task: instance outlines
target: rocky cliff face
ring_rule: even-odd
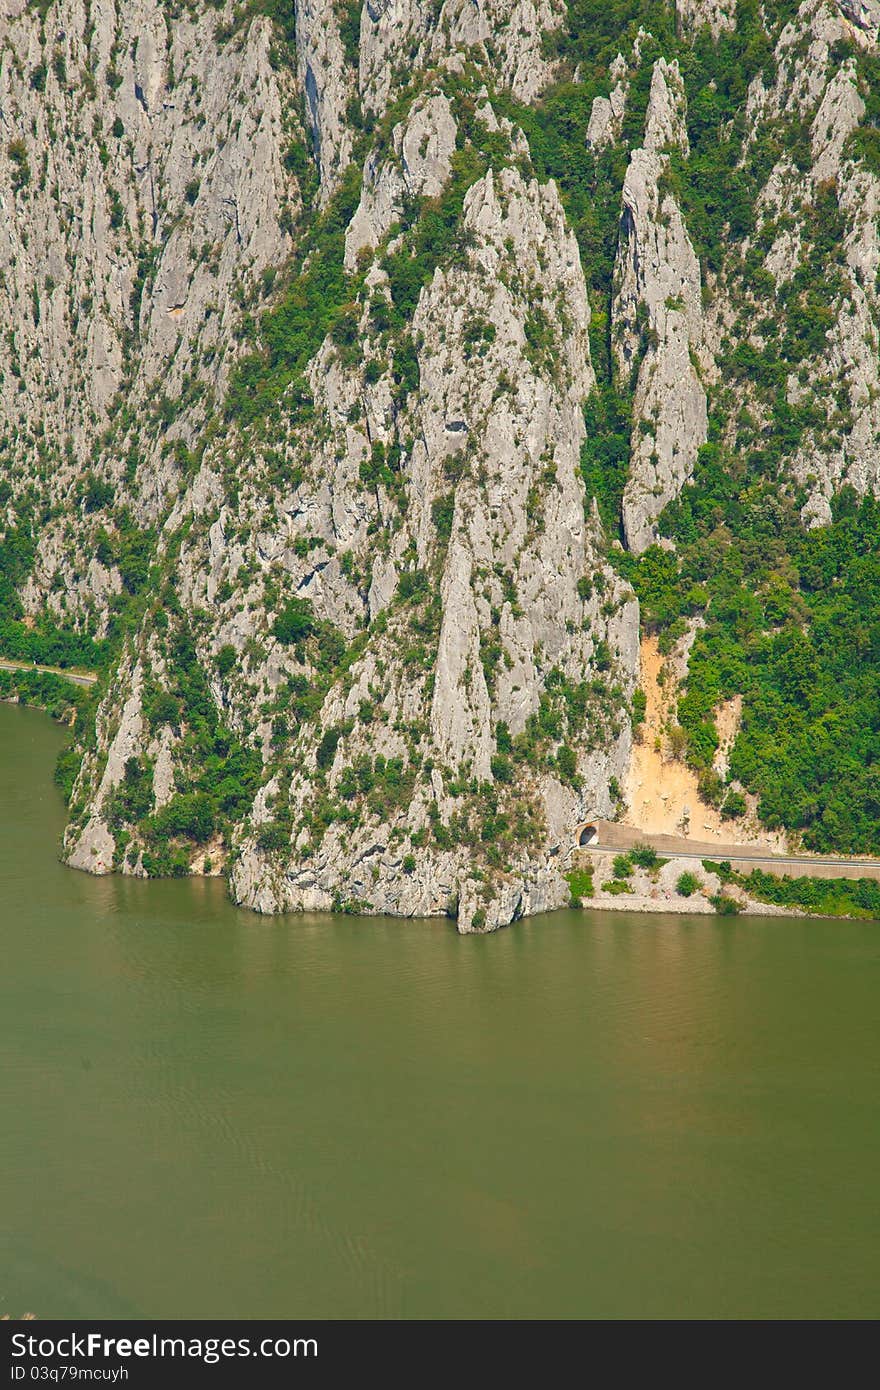
[[[825,275],[834,281],[827,337],[823,353],[805,355],[799,370],[790,374],[785,386],[788,403],[795,408],[809,398],[832,394],[835,406],[804,438],[789,466],[808,492],[804,516],[809,520],[828,520],[832,494],[847,482],[861,495],[876,489],[880,468],[880,355],[878,351],[878,270],[880,266],[880,223],[877,218],[880,183],[875,169],[851,158],[852,139],[865,119],[867,87],[853,55],[834,62],[848,40],[854,39],[858,48],[876,48],[876,14],[862,6],[804,5],[779,38],[777,79],[771,87],[756,81],[749,93],[749,107],[758,132],[794,109],[808,130],[809,166],[803,171],[784,155],[772,168],[759,201],[756,237],[773,238],[765,259],[777,292],[792,284],[806,261],[828,257],[828,245],[818,254],[816,220],[823,202],[833,197],[837,205],[839,244],[835,247],[833,268],[825,261]],[[735,332],[744,331],[745,313],[757,311],[754,300],[734,318]]]
[[[653,68],[642,146],[632,151],[623,187],[623,207],[616,266],[617,289],[613,303],[613,339],[619,374],[625,379],[635,377],[633,410],[635,425],[630,472],[623,498],[623,523],[627,546],[638,553],[654,539],[655,520],[692,472],[699,448],[707,439],[707,404],[702,382],[704,341],[700,268],[675,196],[663,190],[663,178],[672,148],[688,156],[684,90],[677,64],[659,58]]]
[[[379,381],[369,432],[373,447],[393,448],[395,438],[412,441],[401,463],[402,514],[393,512],[383,486],[366,496],[360,473],[333,505],[354,517],[372,512],[388,536],[384,547],[370,539],[370,526],[348,536],[359,567],[376,551],[368,600],[377,619],[342,688],[328,695],[316,729],[297,740],[295,781],[284,792],[287,807],[298,810],[330,795],[353,802],[356,814],[334,819],[316,845],[313,822],[294,825],[293,862],[272,873],[255,829],[235,866],[234,885],[240,900],[262,909],[329,906],[340,898],[407,915],[457,910],[460,930],[501,925],[523,912],[565,902],[564,887],[552,859],[567,848],[573,825],[596,805],[611,810],[607,779],[626,766],[637,635],[637,606],[602,557],[598,526],[590,516],[576,464],[583,427],[581,404],[592,383],[587,326],[589,313],[577,249],[553,184],[543,188],[514,171],[488,172],[464,196],[461,262],[436,274],[422,292],[413,322],[420,387],[394,418],[390,382]],[[407,796],[392,820],[349,787],[377,755],[399,765]],[[564,757],[518,771],[511,752],[529,740],[571,749],[572,768]],[[362,384],[327,361],[317,400],[331,383],[344,401],[356,400]],[[478,860],[487,828],[504,855],[488,891]],[[333,594],[316,592],[314,608],[339,625],[345,620]],[[334,749],[323,778],[314,745],[321,730]],[[588,711],[587,677],[597,686]],[[314,486],[324,487],[325,468],[318,468]],[[544,714],[550,738],[535,726]]]
[[[7,0],[0,23],[0,312],[0,458],[7,537],[29,535],[28,564],[9,563],[8,631],[61,629],[93,639],[105,670],[73,791],[64,854],[79,869],[144,873],[227,871],[235,899],[262,912],[321,908],[454,916],[461,931],[484,931],[569,900],[566,872],[579,821],[621,811],[639,674],[639,609],[619,555],[647,551],[708,442],[770,427],[774,405],[742,362],[757,359],[772,335],[767,296],[800,293],[805,264],[830,280],[823,337],[804,336],[781,390],[790,411],[817,397],[835,404],[822,419],[813,411],[784,459],[784,486],[798,487],[805,526],[823,520],[844,482],[866,494],[880,478],[877,178],[865,65],[876,51],[876,7],[811,0],[761,28],[767,59],[744,86],[733,129],[750,210],[722,214],[693,193],[714,95],[685,92],[692,44],[724,43],[757,18],[725,3],[688,3],[649,34],[637,6],[586,62],[577,12],[553,3],[305,3],[259,12],[139,0],[30,6]],[[602,453],[594,402],[613,392],[626,405],[628,454],[616,528],[584,458]],[[831,206],[841,235],[832,249],[816,230]],[[557,119],[577,157],[556,158]],[[610,233],[593,235],[603,188]]]
[[[272,63],[273,26],[264,18],[226,36],[222,14],[182,12],[172,23],[165,6],[148,0],[97,9],[73,0],[47,10],[24,6],[0,28],[0,197],[3,201],[3,231],[0,240],[0,317],[8,327],[0,343],[0,395],[6,460],[14,484],[40,478],[52,503],[66,503],[92,463],[121,485],[141,521],[155,524],[181,482],[173,452],[197,448],[211,400],[224,386],[243,304],[256,296],[263,275],[282,263],[293,245],[290,233],[301,207],[297,183],[284,166],[285,144],[299,127],[294,75]],[[107,599],[121,586],[111,567],[96,559],[75,509],[65,505],[39,528],[37,561],[24,597],[34,613],[46,603],[61,621],[105,623]],[[175,402],[175,424],[159,440],[154,421]]]

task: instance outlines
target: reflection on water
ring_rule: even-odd
[[[448,923],[317,917],[262,919],[233,908],[218,881],[148,883],[70,873],[54,857],[63,812],[49,778],[59,732],[37,713],[0,706],[0,858],[4,895],[0,1000],[3,1225],[0,1312],[30,1309],[42,1316],[703,1316],[876,1314],[880,1257],[877,986],[880,955],[876,925],[759,919],[715,920],[567,912],[528,921],[490,938],[459,939]]]

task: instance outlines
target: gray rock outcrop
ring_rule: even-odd
[[[786,17],[757,16],[771,45],[739,102],[718,78],[695,91],[692,73],[737,49],[734,0],[678,0],[675,46],[640,29],[594,51],[556,0],[368,0],[360,9],[325,0],[297,0],[284,25],[247,7],[120,0],[109,6],[3,0],[0,36],[0,592],[18,636],[44,624],[111,644],[69,808],[67,862],[94,873],[226,872],[235,899],[259,912],[324,909],[454,916],[460,932],[482,932],[566,903],[574,826],[621,813],[639,671],[639,616],[617,530],[636,555],[658,540],[661,512],[699,473],[708,435],[728,459],[772,457],[780,500],[809,527],[828,521],[839,488],[880,491],[880,199],[868,82],[878,30],[877,0],[807,0]],[[586,419],[614,415],[612,450],[586,435]],[[737,188],[729,223],[718,221],[725,177]],[[629,144],[647,95],[643,134]]]
[[[687,137],[683,110],[684,94],[677,66],[661,59],[654,65],[643,146],[632,153],[623,188],[623,211],[615,275],[613,344],[619,372],[625,380],[635,377],[631,466],[623,500],[623,520],[627,545],[638,554],[654,540],[656,519],[693,471],[698,449],[707,437],[707,403],[700,372],[703,332],[700,269],[679,206],[662,184],[671,147],[687,154]]]

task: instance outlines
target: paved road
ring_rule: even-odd
[[[704,859],[759,866],[768,872],[807,875],[826,878],[838,875],[843,877],[864,876],[880,880],[880,858],[819,856],[801,853],[779,854],[766,846],[704,841],[667,834],[649,834],[619,822],[610,822],[599,819],[593,822],[598,833],[597,840],[583,849],[609,853],[624,853],[641,843],[650,845],[663,857],[700,861]]]
[[[880,870],[880,862],[876,859],[870,860],[805,856],[778,855],[770,851],[747,853],[734,853],[721,846],[712,850],[704,849],[697,851],[693,849],[662,849],[663,856],[688,859],[737,862],[772,863],[780,866],[799,865],[815,868],[819,867],[838,868],[842,867]],[[620,847],[606,844],[596,843],[584,847],[588,850],[621,853]],[[644,834],[643,842],[650,845],[653,837]]]
[[[97,675],[86,673],[76,673],[65,669],[22,662],[0,659],[0,670],[13,671],[28,671],[59,676],[85,688],[94,685],[97,681]]]

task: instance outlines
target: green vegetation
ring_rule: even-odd
[[[109,644],[104,641],[96,641],[85,633],[59,628],[48,614],[44,614],[31,626],[23,622],[24,614],[17,590],[25,583],[33,564],[36,547],[37,522],[30,509],[23,509],[16,526],[8,529],[0,542],[0,655],[12,659],[65,668],[98,669],[106,665],[109,659]]]
[[[362,755],[342,769],[337,786],[338,800],[326,791],[326,772],[332,765],[342,738],[351,731],[351,724],[326,729],[319,744],[317,758],[319,772],[316,794],[304,809],[299,828],[309,830],[313,847],[319,844],[329,826],[335,824],[357,826],[370,816],[387,821],[408,808],[412,798],[417,769],[416,765],[400,757],[391,757]]]
[[[877,53],[859,50],[856,55],[860,92],[866,108],[864,117],[850,138],[850,152],[863,163],[876,176],[880,176],[880,57]]]
[[[625,880],[619,879],[615,879],[602,883],[602,890],[612,895],[631,894],[634,890],[630,883]]]
[[[78,727],[86,722],[86,712],[93,709],[93,699],[91,691],[53,674],[26,670],[9,671],[0,669],[0,701],[14,701],[44,709],[54,718],[68,724],[72,718],[76,718]]]
[[[399,331],[405,329],[412,319],[421,289],[441,263],[455,260],[466,249],[460,238],[460,225],[464,196],[468,189],[486,170],[487,160],[473,145],[456,150],[452,158],[452,176],[440,196],[433,200],[425,200],[413,205],[412,218],[405,226],[407,233],[404,247],[385,258],[384,267],[388,275],[393,307],[388,326]]]
[[[7,146],[7,155],[12,167],[12,186],[14,192],[18,192],[27,187],[31,180],[31,173],[24,141],[19,138],[14,138]]]
[[[593,869],[592,867],[572,871],[565,876],[570,888],[570,906],[575,907],[580,906],[582,898],[592,897],[594,892]]]
[[[744,698],[742,727],[730,757],[730,776],[759,797],[758,816],[764,825],[800,831],[808,849],[847,853],[880,853],[880,692],[875,675],[880,657],[880,504],[873,497],[859,501],[849,487],[836,496],[831,524],[805,531],[792,498],[751,470],[747,458],[707,445],[693,482],[667,511],[663,526],[677,541],[677,556],[654,546],[638,562],[627,557],[622,566],[641,600],[645,619],[663,634],[674,634],[679,616],[703,608],[707,620],[691,651],[687,689],[678,707],[690,763],[704,775],[704,788],[729,817],[745,810],[742,796],[713,783],[709,773],[718,738],[712,714],[719,702],[741,692]]]
[[[97,670],[108,664],[109,644],[105,641],[96,641],[85,634],[56,627],[48,616],[43,615],[32,628],[21,622],[0,616],[0,656],[64,669]]]
[[[604,380],[599,383],[586,404],[584,414],[586,437],[581,449],[581,469],[588,498],[596,497],[604,524],[613,536],[619,532],[622,498],[628,472],[630,456],[631,406],[629,399],[619,394],[612,381]]]
[[[303,371],[329,332],[340,335],[344,343],[352,321],[353,303],[361,279],[346,275],[343,265],[345,231],[360,198],[360,172],[352,164],[328,207],[316,218],[306,238],[299,259],[299,268],[279,302],[259,319],[260,350],[244,358],[238,365],[229,390],[226,407],[227,416],[245,424],[272,411],[283,394],[287,407],[296,407],[306,417],[311,409],[311,399]]]
[[[712,896],[709,900],[717,913],[724,916],[731,916],[739,914],[741,910],[740,904],[736,900],[725,894],[720,893]]]
[[[227,677],[236,666],[238,660],[235,648],[230,644],[225,644],[218,652],[215,658],[215,666],[220,677]]]
[[[588,498],[595,497],[611,535],[619,534],[621,500],[629,466],[632,380],[620,380],[613,365],[609,334],[613,266],[618,239],[622,187],[631,148],[641,143],[655,57],[678,58],[686,93],[689,158],[672,153],[665,180],[681,206],[704,269],[718,271],[726,248],[753,232],[755,201],[776,158],[801,135],[795,121],[762,133],[743,162],[744,106],[749,83],[761,72],[769,83],[774,75],[772,35],[797,11],[795,0],[763,6],[765,29],[758,0],[739,0],[736,30],[713,41],[708,30],[684,37],[678,30],[674,9],[651,0],[617,0],[601,8],[588,0],[576,0],[567,7],[565,24],[546,39],[578,81],[565,80],[549,88],[536,106],[524,106],[499,93],[495,100],[526,132],[537,177],[555,179],[577,238],[592,305],[591,350],[598,384],[585,409],[586,437],[582,453],[582,467]],[[641,64],[631,72],[621,142],[596,153],[587,148],[585,137],[595,95],[609,95],[609,66],[619,51],[626,53],[639,28],[644,28]]]
[[[360,322],[364,272],[346,273],[343,263],[345,230],[357,206],[361,189],[361,165],[369,133],[372,148],[385,149],[393,124],[403,118],[419,88],[404,90],[375,132],[363,130],[355,155],[337,192],[322,212],[312,208],[302,232],[295,267],[285,290],[272,308],[248,326],[257,349],[239,362],[227,396],[226,416],[246,425],[273,415],[283,397],[285,409],[309,419],[312,405],[304,370],[328,333],[345,361],[360,358]],[[391,347],[395,385],[402,395],[418,388],[418,359],[408,330],[420,291],[439,265],[455,261],[466,250],[460,230],[463,201],[468,188],[493,164],[500,166],[508,152],[506,139],[489,132],[472,118],[474,105],[465,80],[448,79],[459,122],[459,145],[452,157],[452,176],[438,198],[413,200],[394,230],[403,240],[382,262],[389,279],[391,304],[380,294],[370,304],[372,327],[383,335],[383,347]],[[351,52],[359,25],[360,7],[343,5],[343,37]],[[303,183],[310,165],[306,152],[297,146],[291,148],[289,164]],[[260,4],[292,33],[294,27],[270,5]],[[366,369],[376,375],[373,362]]]
[[[561,28],[544,39],[563,76],[531,107],[494,92],[496,108],[524,129],[532,153],[516,157],[524,172],[556,181],[579,246],[593,311],[589,334],[597,385],[584,406],[586,433],[580,460],[588,510],[595,498],[609,537],[619,536],[621,501],[629,469],[634,373],[618,373],[610,344],[612,275],[629,150],[641,142],[654,58],[678,58],[687,92],[690,157],[671,151],[663,182],[683,211],[704,271],[746,308],[768,306],[722,348],[721,383],[713,387],[709,436],[692,482],[660,521],[675,550],[654,546],[638,559],[611,551],[667,653],[694,616],[705,620],[692,649],[688,684],[678,708],[682,739],[705,794],[729,821],[745,815],[751,793],[763,824],[797,831],[811,849],[880,852],[880,697],[875,676],[880,648],[880,509],[843,490],[829,525],[805,531],[800,514],[806,493],[785,481],[785,465],[806,441],[838,442],[853,425],[846,402],[795,398],[789,384],[809,359],[821,358],[841,302],[837,256],[848,227],[832,183],[811,191],[799,266],[777,291],[762,263],[780,225],[756,226],[756,197],[783,152],[804,170],[809,159],[809,125],[789,112],[761,127],[743,159],[748,84],[774,78],[773,37],[796,9],[795,0],[739,0],[734,34],[682,33],[673,6],[650,0],[572,0]],[[462,263],[470,250],[461,217],[467,191],[488,169],[512,162],[507,136],[487,131],[474,115],[484,74],[472,66],[437,78],[453,102],[458,132],[450,179],[438,198],[411,200],[377,253],[389,287],[369,293],[362,264],[351,274],[343,266],[344,233],[360,197],[360,169],[368,147],[385,157],[394,123],[405,118],[419,82],[403,91],[377,127],[354,98],[347,116],[357,134],[351,165],[326,208],[317,203],[314,154],[297,135],[284,157],[300,184],[305,212],[298,228],[288,208],[281,222],[297,247],[289,273],[263,277],[264,313],[242,295],[244,344],[224,406],[226,418],[258,435],[314,419],[307,369],[326,337],[344,365],[360,363],[365,315],[372,330],[367,382],[391,379],[396,408],[420,388],[419,343],[412,334],[419,293],[439,268]],[[136,827],[150,872],[185,872],[190,854],[246,813],[260,779],[260,756],[224,726],[173,593],[155,621],[168,640],[169,678],[144,692],[144,713],[153,732],[170,728],[184,741],[179,782],[166,806],[153,806],[151,768],[133,759],[111,808],[121,845]],[[99,451],[72,499],[96,559],[122,577],[106,639],[89,614],[27,622],[18,596],[34,564],[37,536],[60,514],[31,495],[21,500],[0,544],[0,652],[21,660],[108,671],[170,573],[156,557],[157,531],[137,526],[124,487],[103,474]],[[540,815],[527,803],[512,807],[531,771],[541,769],[578,788],[578,756],[613,739],[625,718],[644,719],[645,696],[637,690],[629,712],[607,642],[598,642],[590,682],[549,670],[538,708],[516,738],[499,723],[491,788],[461,781],[458,815],[429,829],[438,846],[471,844],[500,866],[514,844],[534,838]],[[273,745],[280,758],[303,723],[316,720],[332,682],[344,678],[367,638],[351,643],[300,599],[266,585],[271,635],[300,668],[269,703]],[[406,730],[408,757],[352,761],[331,796],[327,773],[346,758],[347,724],[320,731],[314,797],[303,820],[316,843],[329,825],[407,807],[418,770],[418,728]],[[643,27],[641,63],[630,72],[622,141],[596,154],[584,140],[594,97],[610,90],[609,64]],[[396,599],[414,612],[403,658],[418,680],[429,670],[438,617],[432,571],[404,571]],[[842,43],[832,61],[854,56],[867,115],[847,147],[870,168],[880,168],[880,60]],[[360,465],[360,479],[406,509],[404,461],[412,442],[375,443]],[[226,38],[258,12],[276,21],[273,63],[289,63],[296,33],[293,0],[248,0],[221,29]],[[526,355],[537,369],[551,371],[557,354],[553,314],[535,302],[525,320]],[[719,739],[713,711],[734,694],[743,694],[743,720],[724,781],[711,770]],[[461,461],[451,459],[431,514],[441,549],[451,535]],[[26,673],[0,686],[69,711],[80,697]],[[615,859],[609,892],[627,892],[635,865],[653,873],[664,861],[643,845]],[[346,60],[356,65],[361,6],[352,0],[335,0]],[[209,672],[233,693],[251,658],[225,645]],[[266,851],[286,849],[296,828],[278,808],[258,837]],[[504,649],[491,633],[479,651],[488,690],[495,690]],[[491,351],[494,327],[474,317],[462,329],[474,358]],[[26,189],[32,177],[23,140],[7,145],[14,191]],[[158,252],[141,254],[131,302],[134,320]],[[186,481],[201,455],[167,439],[167,452]],[[34,91],[68,78],[57,62],[29,69]],[[167,432],[182,405],[161,395],[155,402],[155,428]],[[600,570],[578,581],[580,598],[603,604]],[[731,384],[747,384],[755,409],[734,411]],[[111,225],[125,224],[121,197],[108,191]],[[185,215],[200,199],[195,176],[183,189]],[[75,773],[73,754],[58,767],[68,795]],[[132,445],[124,478],[136,478],[139,461]],[[683,873],[678,892],[696,892],[698,879]],[[112,90],[123,80],[112,65],[106,77]],[[118,117],[109,131],[117,141],[125,134]],[[122,409],[118,438],[132,425]],[[721,893],[719,911],[735,910]]]
[[[755,412],[742,411],[732,426],[729,389],[720,388],[713,397],[710,430],[692,482],[661,518],[661,529],[676,545],[675,553],[655,546],[637,561],[624,555],[618,565],[640,598],[643,620],[660,635],[661,651],[669,651],[692,615],[706,619],[691,652],[688,686],[677,710],[690,764],[701,774],[701,791],[730,820],[747,811],[742,787],[758,796],[758,816],[765,826],[798,831],[809,849],[876,853],[880,847],[880,694],[873,678],[878,652],[878,511],[873,500],[860,504],[848,488],[834,501],[832,524],[806,531],[799,514],[805,494],[780,482],[781,470],[810,433],[823,448],[852,426],[846,407],[807,397],[790,405],[785,382],[804,360],[820,357],[839,306],[838,251],[847,229],[833,183],[817,188],[796,272],[778,293],[778,311],[750,323],[752,337],[730,347],[721,365],[728,382],[748,381],[757,398]],[[730,249],[755,227],[754,200],[772,165],[786,148],[800,161],[804,134],[793,120],[762,129],[742,162],[742,106],[747,84],[759,70],[773,77],[771,46],[751,0],[738,6],[737,32],[713,44],[706,33],[681,49],[654,23],[666,54],[678,53],[688,97],[689,159],[671,155],[667,179],[683,210],[702,262],[761,304],[768,293],[760,264],[776,233],[771,223],[745,258]],[[587,407],[596,438],[584,444],[584,472],[611,529],[625,473],[625,411],[608,409],[619,388],[610,376]],[[726,785],[710,770],[718,739],[712,711],[734,693],[744,695],[743,725],[733,751]],[[866,125],[852,148],[867,160],[877,126],[875,59],[856,58],[868,106]],[[769,11],[770,29],[788,16],[790,6]],[[835,61],[851,54],[844,44]]]
[[[756,869],[747,874],[735,873],[728,862],[718,864],[704,860],[706,869],[717,874],[724,884],[733,883],[740,887],[753,898],[780,906],[799,908],[816,915],[831,916],[844,916],[871,919],[880,919],[880,883],[869,878],[856,879],[840,878],[828,879],[805,876],[796,878],[778,876]]]
[[[529,846],[536,847],[545,829],[542,809],[524,786],[513,788],[502,784],[472,782],[447,782],[446,789],[459,803],[445,825],[435,802],[428,806],[431,838],[439,849],[468,848],[477,850],[491,868],[506,869],[514,852]]]
[[[272,627],[272,634],[284,645],[290,645],[303,641],[317,629],[311,602],[293,597],[285,606],[276,618]]]
[[[156,876],[188,874],[192,850],[218,834],[227,838],[232,826],[248,812],[260,781],[262,766],[259,754],[230,731],[220,720],[189,629],[182,624],[168,644],[170,689],[148,687],[144,693],[144,710],[153,730],[167,723],[176,726],[182,740],[175,792],[162,808],[154,807],[152,770],[143,759],[132,758],[126,763],[123,780],[110,799],[108,819],[123,853],[135,829],[145,846],[143,864],[149,874]]]
[[[200,844],[210,839],[216,827],[216,820],[214,799],[205,792],[191,792],[177,795],[154,815],[151,828],[158,836],[173,836],[189,838]]]
[[[833,314],[835,279],[829,269],[843,229],[833,190],[819,189],[803,262],[781,294],[782,315],[762,350],[742,341],[724,365],[732,378],[745,374],[767,393],[775,429],[744,428],[734,449],[723,445],[724,399],[717,403],[694,483],[663,519],[679,554],[657,549],[620,565],[638,593],[646,619],[671,644],[688,614],[706,613],[707,626],[694,647],[690,681],[679,712],[691,763],[702,773],[703,790],[729,820],[744,814],[747,805],[739,786],[723,785],[709,771],[717,740],[711,712],[719,700],[740,692],[746,696],[743,728],[731,759],[730,778],[756,794],[763,823],[799,830],[814,848],[852,850],[878,847],[876,696],[865,679],[876,618],[864,569],[871,564],[869,544],[834,534],[842,543],[833,594],[811,584],[812,552],[824,546],[816,532],[805,536],[794,499],[777,486],[778,469],[821,414],[811,402],[794,407],[784,397],[785,375],[807,356],[821,353]],[[556,83],[533,108],[496,93],[497,104],[527,132],[535,174],[556,180],[577,235],[594,311],[590,334],[598,386],[585,407],[584,480],[614,535],[628,466],[632,382],[616,379],[609,342],[611,276],[628,148],[640,141],[654,56],[678,57],[688,98],[689,159],[671,155],[666,181],[681,205],[704,268],[720,272],[729,249],[754,229],[755,197],[783,149],[798,151],[802,133],[794,119],[763,130],[743,163],[743,107],[749,83],[760,73],[773,79],[772,37],[795,10],[791,2],[765,7],[766,31],[755,0],[741,0],[736,31],[713,42],[706,30],[692,41],[677,33],[673,10],[640,0],[622,0],[602,9],[578,0],[551,44],[580,80]],[[344,275],[341,262],[343,228],[358,196],[357,174],[351,170],[346,185],[306,238],[305,269],[261,326],[265,350],[244,364],[230,400],[231,413],[246,419],[265,396],[289,390],[328,330],[342,353],[356,350],[358,278]],[[408,329],[420,290],[438,266],[461,255],[460,218],[465,191],[500,154],[459,102],[460,141],[450,182],[439,199],[406,209],[402,244],[384,259],[392,300],[372,303],[373,326],[390,337],[395,378],[404,391],[418,388],[418,366]],[[631,81],[621,146],[594,155],[584,140],[594,96],[609,90],[608,65],[641,25],[651,32]],[[523,736],[497,754],[497,777],[511,777],[517,763],[552,757],[563,781],[576,780],[576,761],[565,731],[583,725],[582,716],[562,717],[552,690]],[[395,462],[382,451],[365,465],[365,479],[395,488]],[[869,104],[866,140],[876,126],[871,61],[858,59]],[[433,504],[440,538],[450,534],[452,492]],[[828,635],[842,617],[851,639],[832,651]],[[536,318],[528,332],[532,352],[543,353],[545,333]],[[737,272],[753,290],[760,278],[753,258]],[[298,640],[279,616],[278,640]],[[345,6],[346,24],[354,35],[354,9]],[[486,650],[487,680],[491,682],[493,653]],[[300,382],[286,399],[303,401]]]
[[[686,871],[679,876],[676,882],[676,890],[680,896],[689,897],[700,890],[701,886],[700,881],[694,873]]]
[[[603,885],[603,889],[612,893],[632,892],[633,888],[629,881],[632,877],[635,867],[639,867],[649,872],[653,878],[661,867],[668,861],[659,857],[654,849],[641,843],[629,851],[615,856],[612,863],[613,879]]]
[[[629,852],[629,858],[633,864],[650,871],[658,870],[667,861],[660,858],[653,848],[641,843]]]

